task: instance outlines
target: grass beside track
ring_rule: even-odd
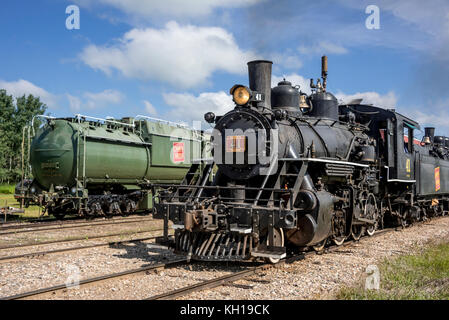
[[[434,244],[407,255],[400,256],[391,260],[386,259],[378,266],[380,271],[380,290],[364,290],[364,281],[356,286],[342,289],[337,293],[337,299],[354,300],[449,300],[449,243]]]
[[[15,185],[11,185],[3,184],[1,185],[0,186],[0,207],[8,206],[18,208],[20,207],[20,205],[14,197],[15,187]],[[39,208],[36,206],[30,206],[29,208],[25,208],[25,213],[19,213],[20,218],[38,218],[40,213]]]
[[[2,184],[0,186],[0,194],[14,194],[15,188],[15,186],[14,185]]]
[[[9,206],[9,207],[20,208],[20,205],[14,197],[14,194],[1,194],[0,192],[0,207]],[[18,213],[17,215],[21,218],[38,218],[40,213],[39,208],[40,207],[34,206],[30,206],[29,208],[25,208],[25,213]],[[7,220],[14,220],[11,218]],[[47,216],[47,214],[44,215]]]

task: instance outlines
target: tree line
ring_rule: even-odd
[[[22,138],[23,128],[30,125],[34,116],[38,115],[42,115],[47,111],[47,107],[39,98],[32,95],[24,95],[20,97],[14,97],[8,94],[6,90],[0,88],[0,183],[13,183],[17,182],[21,179],[22,165]],[[39,126],[40,122],[36,122],[34,126]]]

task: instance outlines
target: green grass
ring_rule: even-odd
[[[20,205],[14,197],[14,192],[11,194],[4,194],[0,193],[0,207],[8,206],[11,207],[20,208]],[[39,217],[40,211],[39,212],[39,207],[35,206],[30,206],[29,208],[25,208],[25,213],[19,213],[18,215],[22,218],[35,218]]]
[[[15,190],[15,185],[2,184],[1,186],[0,184],[0,194],[14,194]]]
[[[432,245],[411,254],[400,256],[391,260],[385,260],[379,265],[380,275],[380,290],[364,290],[364,282],[354,287],[340,289],[337,295],[337,299],[364,300],[449,300],[449,243],[444,244]]]

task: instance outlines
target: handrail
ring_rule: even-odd
[[[43,115],[35,115],[32,119],[31,123],[31,127],[33,131],[33,136],[34,138],[35,134],[34,122],[36,118],[51,119],[56,119],[55,117]]]
[[[161,122],[163,123],[172,124],[177,126],[186,128],[190,128],[190,126],[180,123],[178,123],[166,120],[156,118],[142,115],[137,115],[133,120],[133,125],[135,122],[135,120],[140,119],[144,119],[156,122]]]
[[[76,114],[75,116],[79,123],[81,120],[81,118],[88,119],[89,119],[106,122],[112,123],[125,126],[133,127],[134,128],[135,126],[133,121],[133,124],[129,124],[117,121],[106,119],[93,117],[79,114]]]
[[[200,140],[200,136],[199,131],[201,130],[198,130],[188,125],[180,123],[178,123],[166,120],[156,118],[142,115],[137,115],[133,120],[133,125],[135,122],[135,120],[140,119],[144,119],[149,120],[154,122],[165,123],[169,125],[174,125],[179,127],[182,128],[191,130],[193,132],[194,138]]]

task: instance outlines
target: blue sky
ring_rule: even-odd
[[[236,83],[247,83],[246,61],[257,58],[274,60],[273,83],[285,77],[308,92],[308,79],[320,76],[320,56],[329,55],[329,90],[344,102],[360,96],[365,102],[391,108],[420,121],[422,125],[435,125],[441,134],[449,135],[449,90],[449,2],[445,0],[431,0],[425,5],[419,0],[318,0],[314,1],[284,0],[167,0],[163,1],[149,0],[43,0],[39,1],[3,0],[0,15],[0,87],[15,95],[30,93],[40,96],[49,107],[49,113],[56,116],[68,116],[79,113],[100,117],[118,117],[142,114],[178,121],[200,120],[206,111],[222,113],[233,107],[227,90]],[[380,8],[380,30],[368,30],[364,24],[369,15],[364,11],[369,4]],[[80,10],[80,30],[66,29],[66,8],[76,4]]]

